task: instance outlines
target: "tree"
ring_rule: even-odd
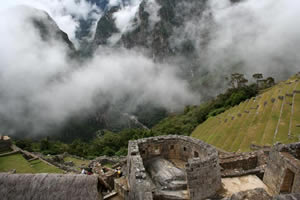
[[[48,136],[47,138],[43,139],[41,142],[41,146],[40,147],[41,151],[49,150],[50,148],[50,144]]]
[[[253,74],[252,78],[253,76],[254,80],[255,78],[258,85],[258,80],[263,79],[263,74],[259,73],[254,73],[256,74]]]
[[[244,87],[248,81],[244,76],[244,74],[236,73],[232,73],[234,74],[231,74],[230,84],[232,88],[237,88]]]
[[[266,80],[268,85],[271,86],[275,84],[275,79],[272,77],[268,77]]]

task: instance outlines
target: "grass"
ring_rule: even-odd
[[[12,155],[11,155],[0,157],[0,172],[8,172],[14,169],[16,169],[16,172],[19,173],[34,173],[34,170],[27,161],[21,154],[14,154]]]
[[[16,169],[16,173],[63,173],[63,171],[58,168],[48,165],[41,161],[40,160],[28,161],[22,156],[23,155],[19,153],[17,154],[16,154],[0,157],[0,172],[8,172],[14,170],[12,169]]]
[[[3,150],[1,151],[0,149],[0,154],[2,154],[12,152],[12,150]]]
[[[283,94],[284,88],[282,88],[282,84],[276,88],[273,96],[274,96],[275,101],[273,104],[272,109],[269,114],[264,131],[262,139],[260,143],[262,145],[272,145],[273,143],[274,134],[276,129],[277,124],[279,119],[281,107],[282,107],[285,101],[278,98],[279,96],[283,96]]]
[[[69,157],[65,157],[64,160],[65,162],[69,162],[72,161],[77,168],[80,169],[81,166],[87,167],[89,163],[89,160],[83,160],[68,156]]]
[[[261,91],[259,97],[255,100],[253,98],[239,105],[234,107],[219,115],[211,117],[197,127],[193,132],[191,136],[199,139],[218,147],[231,152],[240,151],[250,151],[251,144],[264,145],[272,145],[276,142],[288,143],[297,141],[300,134],[300,127],[296,127],[300,124],[300,94],[297,93],[294,98],[294,104],[293,115],[291,115],[293,98],[285,94],[292,94],[294,90],[300,90],[300,77],[293,77],[284,82],[281,82],[273,87],[263,91]],[[279,124],[278,132],[275,138],[275,132],[278,122]],[[288,136],[289,131],[289,127],[291,127],[291,137]],[[283,100],[279,100],[279,96],[284,96]],[[281,106],[283,110],[281,117],[280,115]],[[258,105],[258,109],[252,109]],[[228,121],[225,123],[225,118]],[[298,82],[295,81],[297,78]]]
[[[60,169],[53,166],[48,165],[40,160],[34,160],[29,162],[31,166],[34,170],[34,173],[63,173],[63,170]]]
[[[296,94],[294,102],[295,102],[294,107],[294,112],[292,122],[291,134],[294,136],[298,138],[300,135],[300,127],[297,127],[297,125],[300,125],[300,94],[298,94],[300,93]]]

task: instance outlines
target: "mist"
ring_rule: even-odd
[[[112,49],[100,47],[92,58],[82,63],[69,59],[67,46],[62,41],[54,39],[47,41],[43,40],[39,32],[33,25],[31,19],[33,17],[46,20],[47,14],[22,5],[0,12],[0,26],[5,28],[0,29],[0,111],[1,121],[0,128],[8,134],[14,134],[16,129],[29,131],[33,134],[46,134],[49,127],[58,126],[71,116],[85,111],[90,112],[108,103],[112,104],[117,103],[129,97],[130,101],[125,106],[124,111],[134,111],[135,107],[143,103],[149,102],[173,111],[180,109],[187,104],[195,104],[199,102],[199,97],[191,92],[187,82],[179,78],[175,67],[165,64],[155,63],[140,52],[121,49]]]
[[[24,5],[32,7],[37,9],[42,10],[48,13],[52,19],[54,19],[60,29],[67,33],[70,39],[75,45],[75,46],[79,47],[79,40],[76,36],[76,32],[80,31],[81,27],[80,26],[80,20],[88,20],[88,19],[93,21],[89,31],[90,33],[87,39],[91,39],[95,31],[97,21],[100,17],[102,15],[102,11],[96,5],[89,2],[85,0],[51,0],[52,1],[46,0],[11,0],[7,1],[2,1],[1,4],[0,11],[6,10],[15,6]]]
[[[186,39],[193,41],[202,66],[197,70],[207,71],[220,77],[220,81],[224,81],[221,78],[233,72],[238,72],[246,74],[250,80],[253,73],[262,73],[266,76],[273,76],[278,81],[286,79],[300,70],[299,64],[300,62],[300,39],[299,35],[300,31],[297,20],[300,16],[300,2],[296,0],[266,0],[262,1],[258,0],[245,0],[238,3],[232,3],[228,0],[210,0],[205,7],[201,17],[197,16],[189,16],[184,25],[178,28],[170,41],[175,45]],[[185,10],[191,9],[191,4],[186,2],[184,5]]]
[[[190,71],[181,66],[189,66],[188,59],[183,61],[178,58],[168,59],[163,63],[158,63],[143,54],[144,49],[129,50],[122,48],[99,47],[92,57],[82,63],[70,58],[68,48],[63,41],[53,39],[45,41],[30,19],[34,17],[46,20],[47,16],[44,12],[40,12],[24,6],[17,6],[23,4],[46,11],[55,21],[61,30],[65,31],[73,43],[78,44],[76,33],[79,29],[79,19],[91,19],[98,20],[103,12],[93,5],[84,0],[79,1],[71,0],[60,1],[30,0],[25,2],[18,0],[1,2],[0,15],[0,89],[0,129],[8,134],[15,134],[17,130],[25,130],[33,135],[40,134],[47,134],[49,127],[60,126],[70,117],[85,112],[92,112],[108,103],[117,104],[125,99],[124,112],[133,112],[137,106],[148,102],[171,111],[181,110],[187,104],[199,104],[204,97],[191,90],[189,82],[182,78],[182,71]],[[210,89],[204,86],[197,89],[205,92],[208,97],[216,95],[227,87],[224,78],[234,72],[244,73],[249,79],[252,74],[260,72],[267,76],[273,76],[277,81],[285,79],[299,71],[300,55],[300,28],[296,21],[300,16],[300,3],[296,0],[246,0],[239,3],[233,4],[228,0],[210,0],[203,8],[199,15],[188,15],[194,6],[188,2],[182,2],[181,8],[185,15],[185,20],[182,26],[176,28],[168,41],[174,46],[180,45],[185,40],[191,40],[195,48],[196,59],[192,74],[197,78],[197,74],[205,73],[209,75],[212,84]],[[136,26],[133,22],[137,14],[140,0],[133,0],[122,6],[119,11],[114,14],[116,25],[121,34],[130,31]],[[160,20],[159,13],[160,5],[154,0],[149,0],[145,9],[150,13],[149,19],[151,28]],[[111,0],[109,6],[122,5],[121,1]],[[202,6],[203,2],[197,2]]]

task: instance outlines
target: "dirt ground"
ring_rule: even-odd
[[[223,189],[224,187],[223,194],[225,196],[230,196],[234,193],[238,193],[237,192],[249,190],[257,188],[262,188],[266,190],[269,194],[272,194],[270,190],[267,187],[262,181],[261,179],[254,175],[249,175],[247,176],[231,178],[223,178],[222,181]]]

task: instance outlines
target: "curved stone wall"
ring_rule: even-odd
[[[194,138],[183,136],[177,136],[173,135],[171,136],[163,136],[147,138],[129,142],[128,151],[128,182],[130,189],[131,197],[130,199],[149,199],[154,198],[150,195],[151,191],[150,187],[144,188],[151,184],[146,179],[146,174],[143,161],[155,157],[159,156],[166,159],[178,159],[186,162],[187,188],[188,186],[189,195],[191,200],[200,200],[213,195],[221,188],[221,177],[217,151],[214,147]],[[144,195],[148,194],[149,197],[144,197]],[[142,196],[142,198],[138,198]]]

